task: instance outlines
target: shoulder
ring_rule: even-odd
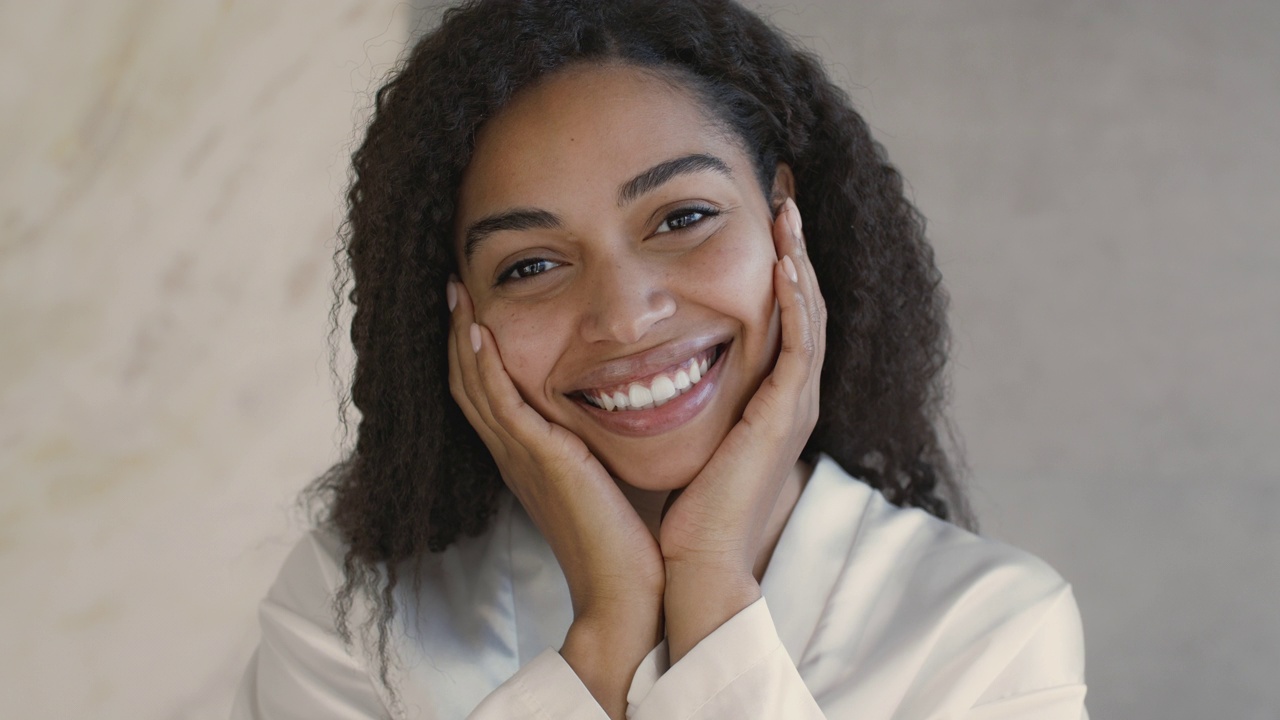
[[[885,667],[899,667],[917,690],[937,684],[936,692],[969,694],[956,700],[967,707],[1043,688],[1083,686],[1084,653],[1080,619],[1071,587],[1053,567],[1031,553],[971,532],[919,510],[894,506],[875,490],[850,476],[826,458],[815,472],[816,487],[842,488],[830,495],[858,516],[839,577],[827,606],[823,632],[814,644],[850,649],[850,638],[856,638],[854,652]]]
[[[398,618],[424,596],[466,594],[497,566],[503,565],[504,538],[509,522],[509,502],[500,504],[499,516],[486,532],[476,537],[461,538],[444,551],[416,556],[396,565],[395,609]],[[336,530],[324,525],[308,530],[297,542],[287,556],[266,598],[267,602],[285,606],[332,627],[335,622],[334,600],[347,580],[347,556],[350,543]],[[376,603],[367,587],[357,586],[352,595],[352,630]],[[379,563],[367,569],[377,575],[379,587],[385,585],[388,573],[387,564]]]
[[[342,568],[347,548],[335,533],[314,529],[303,536],[288,555],[278,575],[259,608],[261,641],[244,675],[232,711],[233,718],[298,717],[319,717],[331,713],[333,707],[345,707],[361,717],[385,717],[390,703],[384,687],[375,681],[367,662],[370,655],[347,643],[337,628],[334,599],[343,582]]]
[[[343,566],[348,546],[335,531],[324,528],[315,528],[305,533],[288,554],[275,581],[269,590],[264,604],[288,608],[322,626],[333,627],[335,622],[333,615],[333,600],[344,581]]]
[[[883,579],[913,590],[912,595],[937,601],[948,597],[947,604],[964,601],[972,596],[993,593],[1017,603],[1014,598],[1050,595],[1070,588],[1062,576],[1047,563],[1030,553],[997,540],[979,535],[918,509],[895,506],[874,489],[849,474],[825,456],[814,471],[814,489],[829,495],[822,503],[830,513],[833,500],[847,513],[856,514],[846,567],[855,574],[876,572],[884,575]]]

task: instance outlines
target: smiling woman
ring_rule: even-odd
[[[464,240],[460,275],[475,305],[475,320],[492,331],[508,374],[523,399],[544,417],[582,439],[611,475],[634,488],[667,492],[684,486],[704,465],[742,415],[746,403],[775,364],[779,327],[773,277],[779,259],[772,233],[774,209],[794,193],[786,166],[766,197],[741,140],[725,132],[691,93],[651,70],[619,63],[568,68],[522,93],[480,130],[458,194],[457,224]]]
[[[356,154],[347,243],[357,362],[351,397],[361,414],[356,450],[315,485],[324,521],[292,554],[262,608],[263,637],[233,710],[236,717],[1079,718],[1085,714],[1080,627],[1069,587],[1039,560],[966,531],[967,514],[938,438],[945,343],[944,298],[918,216],[863,122],[813,60],[736,3],[711,0],[489,0],[451,10],[382,91],[365,142]]]

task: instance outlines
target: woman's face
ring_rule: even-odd
[[[641,490],[671,490],[686,485],[714,453],[774,364],[780,328],[772,281],[776,254],[771,234],[772,214],[751,162],[732,136],[706,114],[692,95],[642,69],[620,64],[567,69],[518,94],[506,108],[482,127],[459,192],[456,239],[462,279],[473,300],[478,321],[492,331],[506,369],[524,400],[546,418],[579,436],[614,476]],[[789,195],[790,170],[778,173]]]

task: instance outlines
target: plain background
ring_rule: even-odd
[[[965,442],[972,494],[986,532],[1042,555],[1074,584],[1085,623],[1092,717],[1280,719],[1280,522],[1280,120],[1280,3],[1260,0],[866,0],[753,4],[821,56],[902,170],[928,226],[952,300],[954,419]],[[172,3],[0,2],[0,578],[0,717],[221,718],[256,639],[255,606],[306,521],[295,493],[336,458],[340,442],[326,347],[330,263],[349,154],[375,85],[429,11],[387,0]]]

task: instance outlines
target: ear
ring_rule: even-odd
[[[786,162],[778,162],[776,167],[770,201],[771,206],[776,215],[787,198],[795,199],[795,180],[792,170]]]

